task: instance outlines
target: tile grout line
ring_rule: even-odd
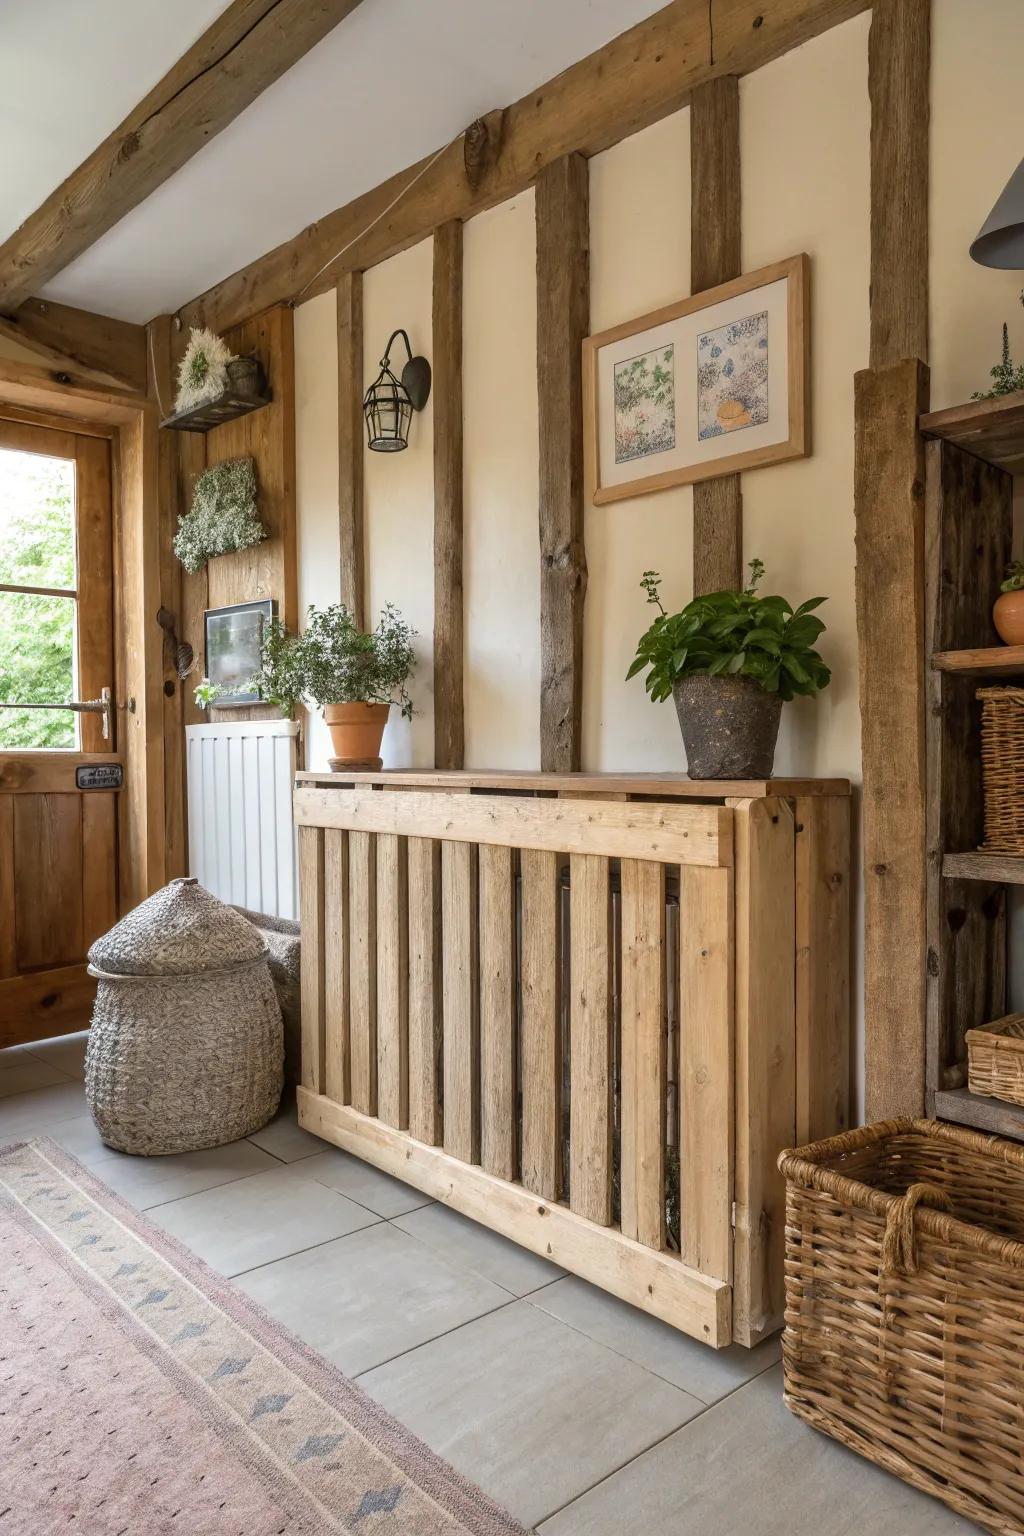
[[[429,1347],[442,1339],[449,1337],[485,1318],[493,1316],[522,1299],[508,1292],[508,1299],[485,1311],[452,1326],[423,1341],[382,1360],[351,1376],[350,1380],[359,1381],[364,1377],[385,1366]],[[396,1412],[394,1416],[402,1422],[400,1414]],[[404,1426],[412,1432],[409,1425]]]

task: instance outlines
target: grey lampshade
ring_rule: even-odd
[[[970,255],[978,263],[989,267],[1005,269],[1024,269],[1024,160],[1011,177],[970,248]]]

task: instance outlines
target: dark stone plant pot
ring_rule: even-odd
[[[755,681],[744,677],[695,675],[678,680],[672,689],[687,759],[687,772],[692,779],[727,779],[770,778],[772,771],[783,702],[780,695],[766,692]]]

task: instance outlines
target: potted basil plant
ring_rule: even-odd
[[[750,561],[750,583],[743,591],[721,591],[696,598],[676,614],[667,613],[660,599],[660,575],[645,571],[641,584],[660,614],[639,641],[628,679],[647,668],[645,685],[653,702],[674,699],[686,753],[688,774],[695,779],[770,778],[783,704],[798,695],[812,695],[829,684],[831,673],[814,646],[826,625],[812,613],[826,598],[812,598],[795,609],[780,595],[763,596],[757,591],[765,568],[758,559]]]
[[[415,663],[412,642],[415,633],[392,604],[385,604],[375,630],[362,632],[344,604],[308,608],[307,625],[299,640],[303,690],[321,709],[331,735],[336,761],[346,765],[379,765],[382,736],[392,705],[398,705],[404,718],[412,718],[413,706],[406,685]]]

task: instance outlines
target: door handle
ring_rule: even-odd
[[[0,703],[0,708],[9,709],[67,710],[78,713],[97,713],[102,715],[102,736],[104,741],[111,741],[112,729],[112,713],[113,705],[110,687],[104,687],[99,698],[94,700],[46,703]]]

